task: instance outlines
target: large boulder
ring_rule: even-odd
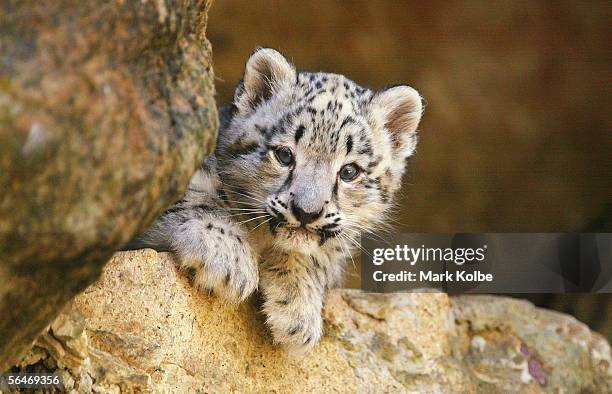
[[[216,118],[210,45],[204,36],[209,2],[204,0],[117,1],[99,2],[76,0],[5,0],[0,3],[0,370],[4,371],[17,361],[68,300],[95,280],[113,251],[149,223],[184,191],[191,174],[215,143]]]
[[[20,364],[21,369],[58,371],[63,377],[67,388],[80,392],[152,391],[157,392],[339,392],[539,393],[543,392],[596,393],[612,392],[612,368],[609,343],[570,316],[536,308],[525,301],[493,296],[467,296],[451,298],[444,294],[365,294],[355,290],[336,290],[331,293],[325,308],[325,336],[312,353],[300,358],[292,358],[273,345],[255,301],[237,306],[227,305],[192,288],[188,273],[180,273],[171,255],[150,250],[117,253],[106,267],[100,280],[79,295],[55,321]]]

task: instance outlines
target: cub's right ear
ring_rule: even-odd
[[[245,114],[249,113],[255,109],[257,105],[268,100],[277,92],[284,88],[288,88],[295,84],[296,78],[296,71],[294,67],[284,56],[274,49],[268,48],[260,48],[255,51],[247,61],[243,78],[236,90],[234,100],[234,104],[240,112]]]

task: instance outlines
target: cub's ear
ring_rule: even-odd
[[[270,99],[275,93],[285,88],[290,87],[295,84],[297,75],[294,67],[284,56],[274,49],[268,48],[259,48],[251,55],[246,64],[243,79],[236,89],[234,100],[234,104],[241,113],[249,113],[260,103]]]
[[[390,135],[393,146],[394,153],[400,155],[400,159],[404,159],[413,154],[416,147],[417,139],[416,130],[422,115],[423,107],[421,97],[417,91],[411,87],[402,85],[386,89],[375,94],[372,100],[372,113],[378,125],[384,127]]]

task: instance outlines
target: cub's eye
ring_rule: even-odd
[[[290,148],[286,147],[278,147],[275,151],[275,156],[280,163],[284,166],[287,166],[291,165],[294,161],[294,156]]]
[[[341,179],[346,182],[348,182],[352,181],[357,178],[358,175],[360,174],[361,170],[356,164],[352,163],[348,164],[347,164],[342,167],[339,174]]]

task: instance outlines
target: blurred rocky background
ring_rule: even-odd
[[[417,232],[533,232],[612,231],[612,154],[610,74],[611,3],[606,1],[442,1],[414,2],[402,1],[248,1],[227,0],[216,2],[211,10],[208,35],[215,52],[216,84],[219,102],[230,101],[235,83],[240,79],[245,59],[256,46],[270,46],[282,50],[299,68],[345,73],[361,84],[376,88],[404,82],[417,88],[427,101],[419,149],[405,182],[398,208],[398,230]],[[530,296],[538,304],[574,314],[611,338],[612,334],[612,303],[607,295]],[[349,284],[358,286],[358,279]]]

